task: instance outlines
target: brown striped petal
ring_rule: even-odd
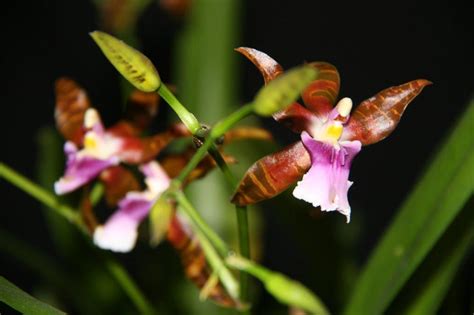
[[[281,65],[272,58],[266,54],[262,52],[252,48],[246,47],[240,47],[235,49],[235,50],[243,55],[248,59],[256,66],[263,76],[265,84],[272,80],[282,73],[283,73],[283,69]]]
[[[211,270],[207,263],[205,256],[198,239],[194,236],[192,231],[189,226],[185,226],[185,222],[180,218],[175,215],[170,223],[167,236],[168,240],[180,255],[186,277],[192,281],[199,289],[203,289],[209,279],[211,274]],[[214,302],[222,306],[227,307],[238,308],[240,305],[239,301],[234,300],[226,291],[219,281],[210,288],[209,288],[207,297]]]
[[[84,133],[83,126],[84,113],[91,105],[88,97],[85,91],[74,81],[68,78],[62,78],[58,79],[55,83],[55,90],[56,98],[55,113],[56,125],[61,134],[68,140],[73,142],[79,147],[82,143],[82,138]]]
[[[369,145],[380,141],[387,137],[397,126],[408,104],[422,91],[425,86],[432,84],[431,82],[423,79],[419,79],[401,85],[388,88],[378,93],[374,96],[362,102],[351,115],[342,135],[340,140],[357,140],[361,141],[363,145]]]
[[[284,110],[273,115],[274,119],[282,123],[294,132],[299,133],[308,128],[313,119],[313,113],[296,102],[289,106]],[[246,47],[240,47],[235,50],[243,55],[255,65],[261,73],[266,84],[275,78],[283,72],[283,69],[281,65],[271,57],[264,53],[255,49]]]
[[[179,123],[171,126],[167,131],[158,134],[154,136],[141,138],[132,136],[121,137],[121,133],[117,134],[116,131],[107,131],[113,133],[121,139],[122,145],[119,156],[122,161],[132,164],[140,164],[151,160],[155,158],[169,143],[177,138],[189,136],[190,134],[183,124]]]
[[[121,166],[112,166],[105,170],[100,174],[100,179],[104,185],[105,189],[105,198],[108,205],[112,207],[116,205],[129,191],[140,191],[140,186],[137,180],[131,171]]]
[[[251,204],[274,197],[286,189],[292,184],[302,177],[311,166],[310,156],[300,140],[280,151],[264,157],[253,164],[246,173],[240,183],[231,201],[238,205],[246,205]]]
[[[311,111],[319,117],[326,117],[336,102],[339,93],[340,83],[340,77],[337,68],[330,63],[322,62],[313,62],[309,64],[319,71],[319,77],[311,83],[302,93],[302,97],[305,104]]]

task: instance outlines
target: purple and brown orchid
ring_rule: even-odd
[[[409,103],[431,82],[420,79],[386,89],[359,104],[352,112],[352,100],[347,97],[337,101],[340,84],[340,77],[336,68],[327,62],[313,62],[308,64],[318,70],[319,76],[302,93],[302,99],[306,107],[296,102],[291,104],[284,110],[273,115],[274,119],[301,135],[301,140],[288,146],[281,151],[265,156],[253,164],[245,174],[232,198],[232,202],[239,205],[246,205],[274,197],[298,181],[293,193],[294,197],[308,202],[324,211],[337,211],[343,214],[349,223],[351,210],[348,200],[347,194],[352,182],[348,180],[351,163],[363,146],[375,143],[387,137],[396,127]],[[259,70],[267,83],[283,73],[283,67],[266,54],[255,49],[242,47],[235,49],[249,59]]]
[[[158,109],[158,96],[154,93],[147,93],[136,90],[131,95],[127,109],[126,118],[106,129],[102,123],[98,111],[92,107],[85,91],[71,79],[62,78],[56,81],[56,121],[58,129],[67,141],[64,147],[67,158],[65,174],[55,184],[56,194],[64,194],[75,190],[97,179],[104,185],[105,199],[108,205],[118,209],[102,224],[98,224],[93,212],[88,188],[83,199],[83,218],[91,233],[95,244],[101,248],[118,252],[128,252],[133,249],[137,241],[139,225],[147,218],[153,205],[168,187],[173,177],[177,176],[194,154],[195,148],[189,148],[179,154],[167,154],[160,158],[160,163],[156,159],[163,149],[174,140],[178,138],[192,136],[183,124],[174,124],[164,132],[148,137],[139,136],[150,124]],[[167,239],[179,253],[187,275],[200,289],[205,286],[212,273],[199,242],[186,220],[178,215],[172,203],[173,208],[167,231]],[[229,131],[224,138],[224,144],[241,139],[250,139],[271,140],[271,135],[264,129],[241,127]],[[228,307],[240,307],[240,302],[232,298],[222,286],[219,281],[211,286],[207,286],[207,296],[216,303]],[[188,183],[205,175],[217,165],[210,156],[206,156],[186,179]],[[145,190],[131,170],[121,164],[137,165],[144,177]],[[226,163],[236,163],[233,157],[222,153]]]

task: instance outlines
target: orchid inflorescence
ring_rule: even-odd
[[[164,233],[181,255],[188,277],[200,287],[205,289],[209,298],[224,306],[243,308],[246,301],[240,301],[222,271],[222,266],[217,271],[212,249],[207,245],[208,235],[207,228],[196,213],[190,216],[183,215],[175,208],[180,199],[174,197],[173,192],[181,191],[183,185],[203,176],[216,165],[226,170],[226,164],[236,162],[235,158],[224,154],[216,139],[223,136],[227,139],[240,138],[272,139],[268,132],[254,128],[229,130],[233,125],[251,112],[264,116],[271,116],[300,135],[301,140],[275,153],[265,156],[251,166],[235,189],[231,201],[240,208],[275,196],[297,182],[292,196],[308,202],[324,211],[339,211],[350,221],[351,209],[347,195],[352,182],[348,179],[351,163],[362,147],[382,140],[394,130],[407,106],[430,82],[420,79],[387,89],[364,101],[353,110],[351,98],[337,99],[340,85],[339,73],[333,65],[325,62],[313,62],[298,68],[284,72],[282,67],[266,54],[251,48],[237,48],[239,52],[252,61],[263,75],[266,85],[253,101],[216,125],[203,135],[198,133],[202,128],[193,114],[188,112],[161,81],[155,68],[145,56],[122,42],[102,32],[92,32],[92,36],[112,64],[138,89],[131,95],[126,117],[111,127],[105,128],[96,109],[92,108],[85,91],[71,79],[63,78],[56,82],[56,116],[58,128],[67,141],[63,148],[67,157],[66,173],[55,184],[56,194],[65,194],[98,180],[105,186],[105,199],[110,207],[119,207],[102,225],[94,218],[88,224],[94,243],[101,248],[118,252],[128,252],[136,245],[140,223],[153,211],[168,213],[157,217],[165,231],[153,231],[159,234]],[[325,309],[317,299],[298,283],[264,268],[238,259],[227,259],[227,265],[243,271],[261,270],[253,273],[265,283],[270,292],[282,302],[311,311],[324,313]],[[159,94],[166,100],[178,115],[182,122],[171,126],[164,132],[151,136],[141,136],[158,111]],[[180,154],[168,154],[165,149],[174,139],[199,136],[198,147],[191,146]],[[291,298],[279,292],[289,285],[302,293]],[[130,169],[135,167],[144,175],[142,185]],[[306,107],[295,102],[300,93]],[[211,274],[217,274],[219,281],[210,283],[214,278]],[[226,255],[226,248],[218,254]],[[160,205],[171,211],[160,210]]]

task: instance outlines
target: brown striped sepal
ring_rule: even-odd
[[[284,72],[281,65],[271,57],[264,53],[255,49],[246,47],[240,47],[235,50],[243,55],[255,65],[262,75],[266,84]],[[295,102],[283,110],[273,115],[274,119],[282,123],[295,132],[299,133],[306,129],[311,123],[313,114],[303,106]]]
[[[432,84],[431,82],[423,79],[419,79],[401,85],[388,88],[378,93],[374,96],[362,102],[352,113],[342,135],[341,140],[359,140],[364,145],[372,144],[380,141],[387,137],[397,126],[408,104],[422,91],[425,86]]]
[[[331,64],[326,62],[313,62],[308,64],[317,69],[319,74],[317,79],[315,80],[303,91],[302,96],[304,102],[308,109],[313,112],[316,116],[325,118],[332,109],[337,100],[340,87],[340,77],[337,68]]]
[[[121,166],[112,166],[103,171],[100,175],[100,179],[104,185],[105,191],[105,199],[108,205],[112,207],[116,206],[119,201],[125,196],[127,192],[132,191],[139,191],[141,186],[131,171]]]
[[[55,106],[55,114],[56,126],[65,139],[73,142],[79,146],[82,144],[82,140],[84,133],[83,125],[84,113],[91,105],[88,97],[85,91],[74,81],[68,78],[62,77],[55,81],[55,93],[56,97]]]
[[[253,63],[258,69],[261,73],[263,77],[266,84],[275,78],[279,75],[284,71],[281,65],[276,61],[268,55],[262,52],[252,48],[246,47],[240,47],[235,49],[235,50],[243,55]]]
[[[230,202],[241,206],[251,204],[274,197],[283,191],[298,180],[307,172],[311,165],[310,156],[300,140],[278,152],[266,156],[254,163],[245,174]]]
[[[182,123],[173,125],[166,131],[153,136],[140,138],[141,137],[129,136],[124,136],[123,128],[118,133],[117,129],[111,128],[106,131],[109,132],[115,136],[119,137],[122,142],[122,146],[120,151],[118,154],[121,160],[126,163],[135,164],[140,164],[152,160],[172,141],[178,138],[190,136],[189,132]]]
[[[182,219],[175,215],[172,219],[168,229],[167,238],[168,240],[178,253],[181,259],[186,277],[196,285],[199,289],[203,289],[207,284],[211,274],[211,270],[207,263],[204,253],[197,239],[190,228]],[[240,304],[239,301],[234,300],[226,291],[219,281],[212,286],[206,289],[207,298],[219,305],[226,307],[238,308]]]

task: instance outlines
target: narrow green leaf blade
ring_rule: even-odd
[[[474,196],[471,196],[470,202],[465,206],[463,210],[450,227],[439,243],[425,260],[416,273],[414,278],[410,280],[409,286],[412,284],[410,291],[404,289],[403,296],[408,297],[406,302],[398,303],[393,304],[398,309],[402,310],[396,314],[414,315],[423,314],[436,314],[446,294],[449,290],[456,274],[462,263],[465,256],[473,246],[474,236]]]
[[[65,315],[65,313],[45,303],[38,300],[22,290],[10,282],[6,279],[0,275],[0,300],[16,310],[24,314],[39,315]]]
[[[474,182],[472,178],[474,171],[474,134],[471,129],[474,124],[474,101],[472,101],[451,134],[448,138],[420,181],[402,206],[393,222],[374,251],[353,290],[353,295],[345,311],[345,315],[367,314],[382,314],[408,279],[457,215],[473,192]]]

